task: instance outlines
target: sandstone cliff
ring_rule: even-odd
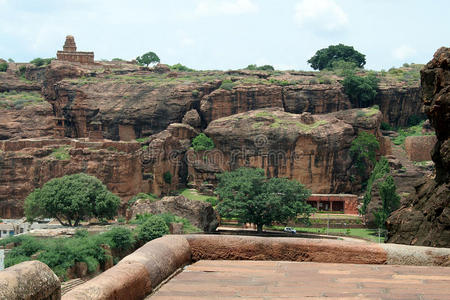
[[[316,193],[337,193],[354,191],[358,185],[353,179],[357,177],[348,151],[352,141],[356,136],[360,126],[378,135],[378,130],[381,119],[381,114],[378,110],[367,109],[343,111],[339,118],[334,114],[312,115],[306,113],[299,115],[284,112],[280,109],[263,109],[238,114],[215,120],[206,128],[205,133],[215,141],[216,149],[206,153],[193,153],[188,162],[190,175],[197,184],[214,177],[210,175],[220,171],[226,171],[242,166],[258,167],[264,169],[269,177],[277,176],[295,179],[306,185]]]
[[[65,139],[60,140],[52,139],[42,139],[40,140],[28,140],[6,141],[0,142],[0,215],[5,218],[18,217],[23,216],[23,203],[28,194],[36,188],[40,187],[50,179],[76,173],[83,172],[97,177],[113,192],[122,198],[123,204],[134,195],[142,191],[149,190],[142,177],[141,160],[138,150],[140,145],[136,143],[110,142],[88,142]]]
[[[421,77],[423,92],[423,102],[425,110],[436,132],[437,142],[433,150],[432,156],[436,169],[436,179],[425,181],[416,187],[416,193],[410,196],[402,207],[393,213],[387,221],[389,242],[429,246],[450,247],[450,48],[443,48],[438,49],[431,61],[421,70]]]

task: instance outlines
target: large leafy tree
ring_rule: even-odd
[[[356,67],[361,68],[365,65],[366,61],[365,59],[365,55],[355,50],[352,46],[348,46],[343,44],[339,44],[337,45],[330,45],[329,47],[318,50],[313,57],[311,57],[308,61],[312,68],[316,70],[329,69],[333,68],[333,63],[338,61],[342,61],[354,63]]]
[[[219,184],[216,190],[221,199],[218,205],[218,210],[221,216],[237,218],[241,222],[250,222],[256,224],[258,232],[262,232],[263,225],[270,225],[274,221],[285,223],[290,219],[301,216],[306,223],[310,214],[315,210],[305,201],[310,195],[310,191],[301,184],[296,181],[283,178],[275,178],[267,179],[264,174],[264,170],[249,168],[240,168],[234,171],[225,173],[218,175],[219,180]]]
[[[92,217],[112,219],[117,213],[120,202],[120,198],[109,191],[103,183],[95,177],[80,173],[81,174],[68,175],[58,178],[53,179],[44,184],[42,188],[34,190],[25,200],[25,214],[28,220],[31,221],[39,217],[52,217],[57,219],[62,225],[69,226],[78,226],[80,221],[86,218]]]
[[[158,63],[160,62],[160,58],[153,52],[148,52],[140,56],[139,55],[136,59],[137,63],[140,65],[144,65],[148,67],[148,65],[154,63]]]
[[[342,83],[345,92],[349,98],[352,104],[358,107],[366,107],[371,104],[377,95],[377,91],[379,79],[375,75],[371,74],[364,77],[356,75],[353,73],[349,73],[344,79]]]

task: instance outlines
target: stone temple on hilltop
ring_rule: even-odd
[[[82,52],[76,51],[77,49],[75,42],[74,37],[70,35],[69,34],[66,38],[65,43],[63,47],[63,51],[57,51],[57,60],[75,62],[86,64],[93,64],[94,62],[94,52]]]

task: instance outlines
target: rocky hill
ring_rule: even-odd
[[[299,180],[318,192],[354,192],[360,188],[360,179],[356,176],[348,151],[351,142],[360,130],[373,132],[383,144],[379,131],[381,121],[389,122],[394,126],[406,124],[410,116],[420,114],[420,89],[417,83],[394,81],[382,76],[378,95],[373,104],[378,104],[382,113],[375,109],[354,109],[340,83],[341,77],[329,72],[261,71],[200,71],[186,72],[172,71],[163,64],[151,69],[124,62],[101,62],[86,65],[52,60],[50,65],[38,68],[28,65],[24,68],[12,65],[6,73],[0,73],[0,139],[4,140],[0,153],[1,178],[0,207],[3,217],[18,216],[22,214],[23,201],[27,194],[52,178],[78,172],[85,172],[97,176],[112,190],[121,196],[124,206],[129,198],[139,192],[152,192],[156,194],[167,194],[191,182],[198,184],[206,181],[214,183],[216,173],[239,166],[252,166],[264,168],[270,176],[285,176]],[[203,130],[216,142],[216,151],[201,158],[190,150],[191,140]],[[124,141],[129,141],[130,146],[123,146]],[[379,154],[385,153],[383,146]]]
[[[409,197],[404,205],[390,216],[387,222],[389,232],[388,241],[395,243],[402,243],[416,245],[450,247],[450,48],[443,47],[437,51],[432,59],[421,72],[421,79],[423,90],[423,102],[426,113],[436,131],[437,142],[431,155],[436,167],[436,177],[431,180],[425,180],[415,187],[416,192]]]

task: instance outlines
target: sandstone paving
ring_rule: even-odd
[[[263,299],[267,300],[282,299],[440,299],[450,299],[450,268],[439,267],[381,265],[336,264],[330,263],[295,262],[269,261],[245,261],[201,260],[187,267],[179,274],[160,288],[157,292],[147,298],[154,300],[179,299]]]

